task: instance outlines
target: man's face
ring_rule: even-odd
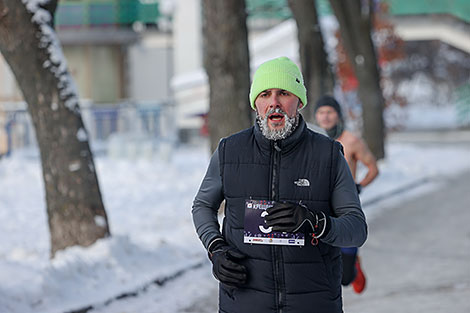
[[[299,98],[290,92],[280,89],[268,89],[259,94],[255,101],[255,105],[257,109],[257,121],[264,136],[269,140],[281,140],[286,138],[294,131],[298,124],[299,120],[299,115],[298,110],[300,102]]]
[[[332,128],[338,123],[339,119],[338,113],[337,112],[333,107],[329,106],[322,106],[317,109],[317,110],[315,114],[315,118],[319,126],[324,129],[328,130]]]
[[[288,118],[295,118],[297,114],[300,102],[299,98],[293,94],[285,90],[272,88],[264,91],[259,94],[255,100],[255,104],[258,114],[261,119],[266,119],[268,128],[275,131],[285,128],[286,124]],[[286,114],[282,114],[280,111],[284,112]]]

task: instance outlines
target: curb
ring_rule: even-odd
[[[81,308],[68,311],[63,312],[65,313],[86,313],[93,309],[102,308],[109,305],[114,302],[123,299],[131,297],[135,297],[144,292],[152,285],[163,286],[167,283],[183,275],[187,272],[192,270],[197,269],[203,266],[205,262],[200,262],[195,264],[178,271],[173,274],[166,276],[162,278],[158,278],[147,283],[141,287],[133,291],[125,292],[118,295],[112,298],[107,300],[100,303],[88,305]]]

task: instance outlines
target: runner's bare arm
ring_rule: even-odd
[[[379,172],[376,160],[374,156],[369,149],[366,144],[363,140],[359,139],[357,144],[356,155],[356,159],[365,165],[368,169],[367,173],[363,179],[359,182],[362,187],[364,187],[371,183],[377,176]]]

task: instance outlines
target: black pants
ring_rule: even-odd
[[[356,258],[356,254],[350,254],[342,252],[341,254],[342,258],[343,268],[342,281],[342,285],[345,286],[349,285],[355,278],[356,276],[356,270],[355,266]]]

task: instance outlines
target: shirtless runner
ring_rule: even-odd
[[[349,131],[344,129],[344,121],[340,105],[332,96],[324,96],[317,101],[315,112],[315,118],[317,123],[321,128],[325,129],[329,137],[338,141],[343,145],[346,160],[350,168],[353,178],[356,179],[358,161],[364,164],[367,168],[367,172],[365,176],[357,185],[358,193],[360,193],[361,189],[371,183],[378,176],[378,169],[375,157],[370,151],[365,142],[360,138]],[[342,248],[343,272],[342,284],[346,286],[352,283],[353,289],[356,293],[360,293],[364,290],[366,283],[366,279],[362,271],[358,255],[358,248]]]

